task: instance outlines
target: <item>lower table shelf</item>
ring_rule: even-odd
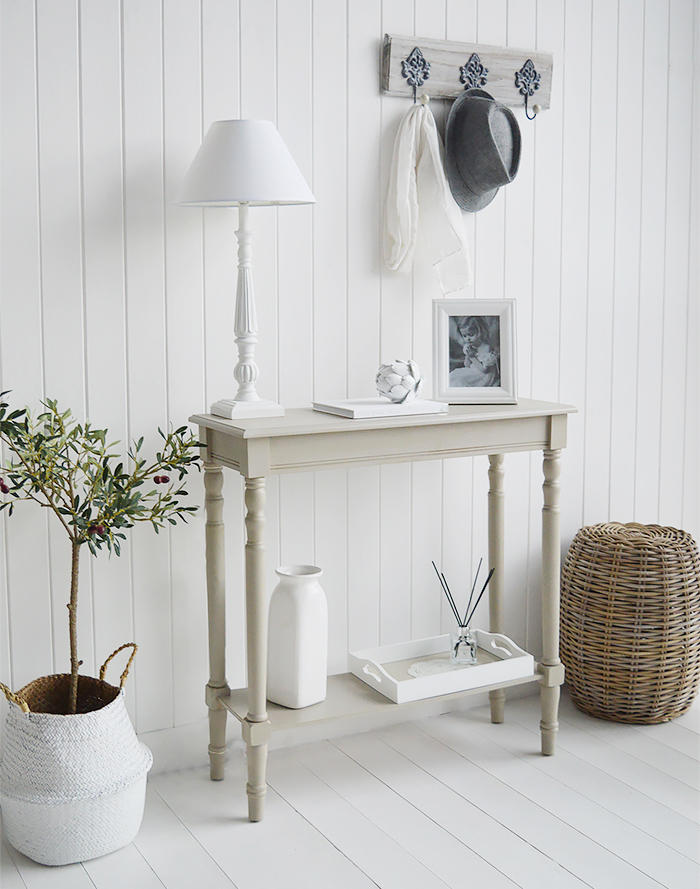
[[[436,702],[447,711],[451,702],[466,696],[538,681],[538,673],[522,677],[440,696],[400,704],[396,704],[371,688],[352,674],[346,673],[328,677],[328,691],[326,700],[313,706],[297,710],[287,708],[268,702],[268,715],[272,732],[299,729],[333,721],[342,729],[343,723],[356,723],[358,731],[422,716],[435,712]],[[242,722],[248,713],[247,688],[231,690],[229,694],[219,698],[221,704]]]

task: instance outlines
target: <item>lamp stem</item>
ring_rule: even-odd
[[[252,231],[249,225],[249,203],[240,203],[238,207],[239,225],[236,233],[238,241],[238,272],[234,322],[235,342],[238,349],[238,362],[234,369],[234,378],[240,384],[235,398],[220,400],[211,405],[211,414],[229,419],[256,417],[284,417],[284,407],[267,399],[260,398],[254,386],[260,372],[254,358],[254,348],[258,341],[257,335],[258,331],[252,277]]]
[[[240,386],[235,397],[236,402],[250,402],[260,400],[255,388],[255,383],[259,375],[259,369],[254,359],[254,348],[257,342],[257,321],[252,276],[252,231],[249,224],[249,204],[241,203],[238,208],[239,218],[239,225],[236,233],[238,241],[238,271],[234,326],[235,340],[238,350],[238,362],[234,370],[234,377]]]

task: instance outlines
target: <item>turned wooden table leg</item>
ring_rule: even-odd
[[[265,478],[245,478],[246,528],[247,535],[245,549],[248,695],[248,712],[243,724],[243,736],[247,746],[248,781],[247,786],[249,817],[252,822],[263,819],[266,790],[266,765],[270,726],[268,718],[266,693],[267,685],[267,604],[265,587],[263,534],[264,528]]]
[[[540,724],[541,730],[542,754],[551,756],[555,752],[560,690],[564,677],[564,670],[559,657],[560,561],[560,520],[559,503],[560,449],[545,449],[543,463],[544,480],[543,489],[544,501],[542,517],[542,634],[543,656],[539,668],[540,674],[542,719]]]
[[[210,776],[212,780],[223,780],[225,768],[227,712],[219,701],[219,696],[229,691],[225,675],[225,585],[223,499],[222,493],[223,479],[222,467],[217,464],[204,462],[205,501],[206,519],[205,532],[209,654],[209,681],[206,688],[206,700],[209,710],[210,743],[208,748],[210,761]]]
[[[503,633],[504,571],[505,567],[504,548],[505,524],[504,501],[504,458],[503,454],[489,455],[488,530],[489,569],[495,569],[489,587],[489,598],[490,632]],[[505,689],[496,689],[489,693],[491,716],[492,723],[503,723],[504,715],[506,694]]]

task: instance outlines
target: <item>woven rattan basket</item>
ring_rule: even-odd
[[[677,718],[691,706],[700,684],[700,554],[693,538],[682,530],[654,525],[609,523],[581,528],[572,542],[562,571],[561,634],[561,654],[572,699],[578,708],[594,716],[622,723],[661,723]]]

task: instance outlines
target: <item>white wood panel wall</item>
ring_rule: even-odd
[[[91,0],[1,0],[1,169],[0,382],[18,405],[53,397],[124,441],[185,418],[232,391],[236,210],[188,210],[171,204],[175,190],[213,119],[258,116],[274,120],[316,195],[316,206],[254,210],[255,279],[260,321],[260,392],[292,408],[319,398],[368,396],[380,361],[413,356],[429,376],[431,363],[431,299],[440,295],[420,252],[412,276],[384,269],[380,254],[382,204],[396,127],[409,104],[379,95],[378,52],[384,32],[547,50],[555,54],[551,109],[532,123],[517,111],[523,136],[521,173],[486,210],[466,217],[477,298],[517,298],[519,393],[578,405],[564,459],[562,507],[564,546],[581,525],[610,520],[671,523],[698,535],[698,392],[697,147],[697,83],[692,82],[698,4],[692,0]],[[323,567],[330,610],[330,671],[346,669],[346,650],[439,633],[451,624],[429,565],[434,558],[461,595],[486,551],[486,459],[357,469],[270,479],[268,491],[269,586],[279,563],[311,561]],[[202,718],[207,665],[202,515],[160,538],[139,527],[121,559],[83,559],[80,626],[85,670],[94,670],[111,650],[133,637],[141,647],[127,699],[140,733],[186,726]],[[28,504],[0,526],[0,678],[17,688],[39,674],[67,669],[67,545],[59,529]],[[508,633],[537,652],[541,467],[536,455],[507,457]],[[244,683],[241,482],[231,473],[226,480],[229,682]],[[438,123],[444,125],[446,104],[432,103]],[[199,480],[192,479],[193,498],[202,503]]]

